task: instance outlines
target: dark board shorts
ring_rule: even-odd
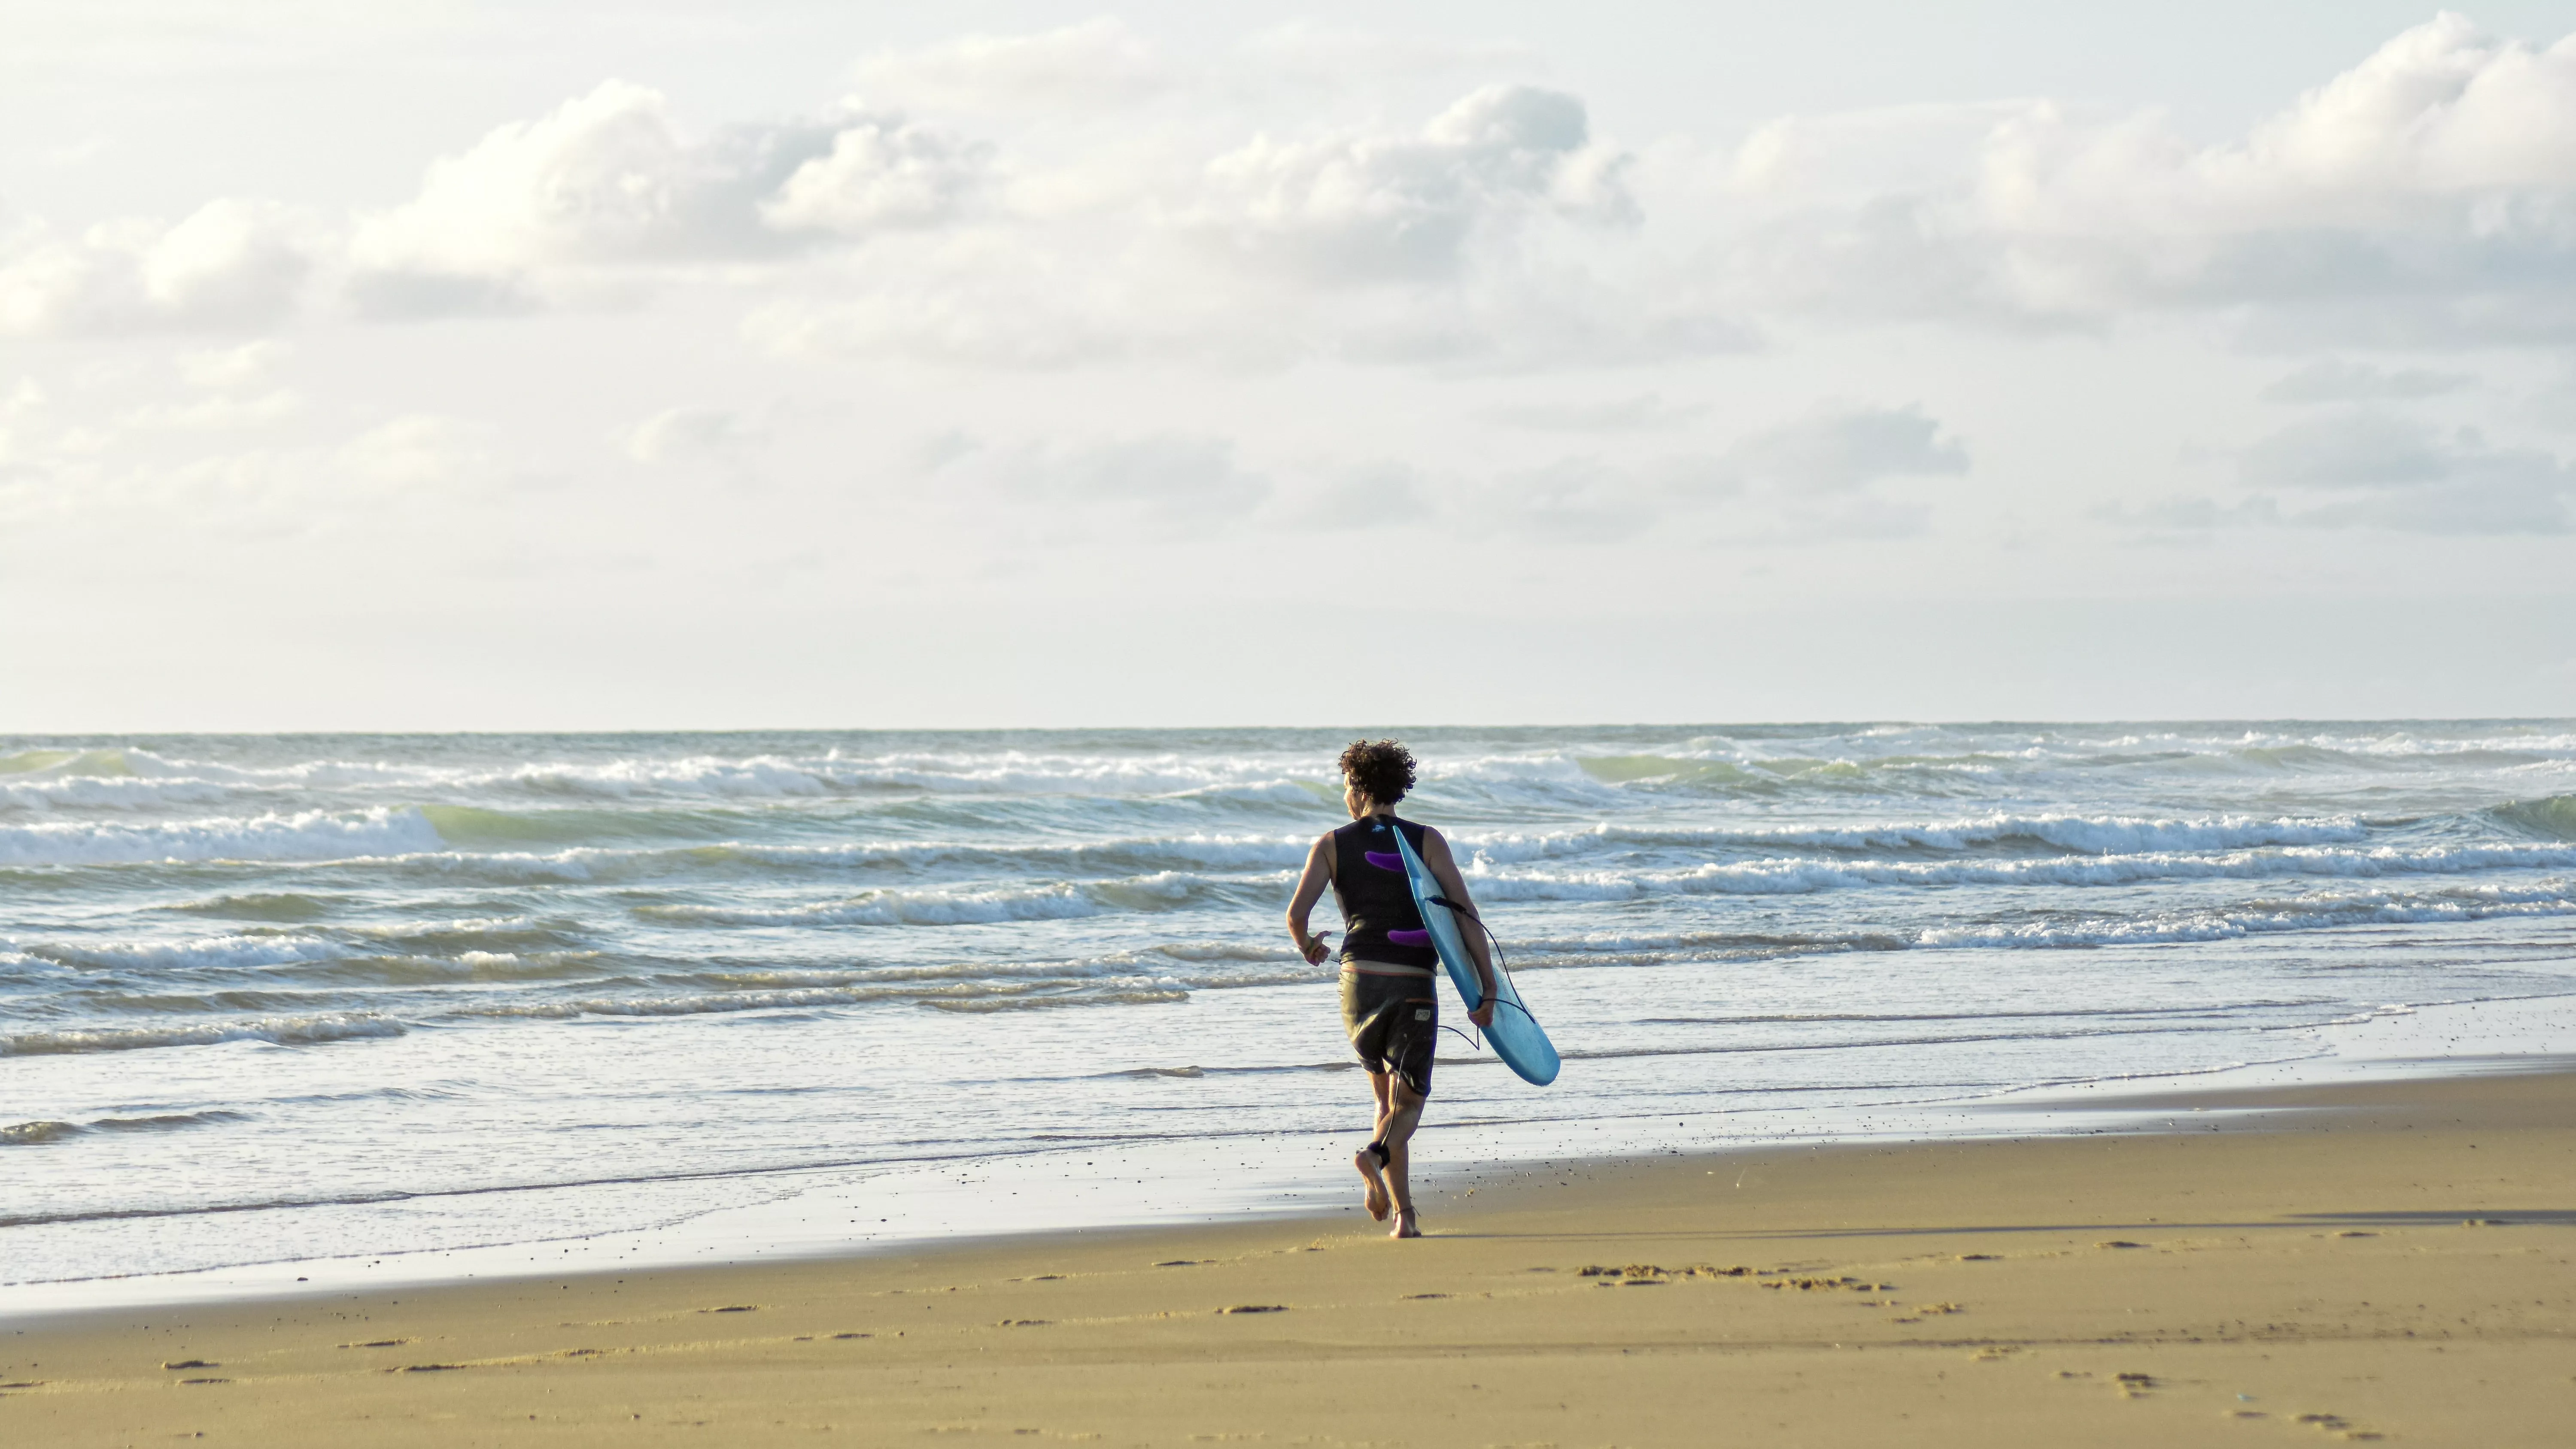
[[[1341,1007],[1346,1030],[1359,1060],[1373,1074],[1392,1071],[1417,1095],[1427,1099],[1433,1067],[1438,1005],[1430,975],[1390,975],[1345,969],[1340,976]]]

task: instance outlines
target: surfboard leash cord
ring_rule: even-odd
[[[1507,963],[1501,943],[1473,909],[1444,895],[1430,896],[1431,902],[1449,909],[1456,916],[1462,917],[1476,925],[1488,941],[1494,954],[1494,967],[1499,984],[1508,984]],[[1519,1002],[1498,989],[1494,994],[1494,1005],[1512,1007],[1535,1025],[1535,1017]],[[1471,1035],[1454,1027],[1443,1025],[1442,1030],[1454,1032],[1470,1042],[1472,1049],[1483,1051],[1481,1033]]]

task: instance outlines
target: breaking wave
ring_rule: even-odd
[[[322,960],[351,954],[348,947],[309,938],[233,935],[174,941],[47,941],[20,944],[26,955],[66,965],[107,969],[131,969],[166,972],[200,969],[236,969]]]
[[[0,865],[46,866],[230,860],[249,861],[315,860],[439,850],[444,842],[417,808],[380,808],[353,812],[310,811],[305,813],[150,824],[63,822],[0,825]]]
[[[1865,861],[1777,858],[1662,870],[1544,872],[1474,865],[1465,872],[1480,901],[1618,901],[1670,894],[1792,895],[1872,887],[1932,887],[1961,885],[2107,887],[2160,881],[2465,874],[2493,870],[2561,869],[2576,866],[2576,848],[2494,845],[2360,850],[2302,847],[2208,855],[2161,852],[2111,856],[1931,862]]]
[[[769,908],[688,904],[638,906],[635,914],[648,919],[704,925],[753,926],[934,925],[985,924],[1006,921],[1060,919],[1097,914],[1101,908],[1087,895],[1068,885],[1011,890],[957,891],[878,891],[839,901]]]
[[[209,1045],[242,1041],[297,1045],[403,1035],[404,1025],[386,1018],[362,1014],[332,1014],[275,1018],[220,1024],[55,1030],[0,1035],[0,1056],[64,1055]]]

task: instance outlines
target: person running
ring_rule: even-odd
[[[1329,883],[1346,924],[1341,956],[1340,997],[1346,1033],[1369,1077],[1376,1112],[1371,1140],[1353,1159],[1365,1184],[1365,1207],[1380,1222],[1394,1215],[1393,1238],[1421,1237],[1408,1179],[1409,1145],[1429,1094],[1439,1016],[1433,978],[1438,961],[1391,832],[1401,831],[1448,898],[1472,914],[1474,906],[1447,844],[1437,830],[1397,818],[1392,809],[1416,783],[1414,757],[1397,741],[1353,742],[1338,758],[1352,823],[1321,836],[1312,847],[1286,916],[1289,931],[1305,961],[1319,965],[1331,952],[1326,941],[1309,933],[1308,918]],[[1480,1029],[1491,1024],[1496,983],[1486,942],[1479,931],[1466,937],[1481,987],[1481,1003],[1468,1017]]]

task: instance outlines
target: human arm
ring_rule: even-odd
[[[1312,911],[1332,879],[1332,836],[1326,835],[1318,839],[1309,854],[1287,912],[1287,926],[1300,954],[1310,964],[1320,964],[1330,953],[1329,944],[1308,932],[1309,920]]]
[[[1423,861],[1440,887],[1443,895],[1463,908],[1462,913],[1474,919],[1477,911],[1448,845],[1437,830],[1424,829]],[[1481,1029],[1490,1026],[1494,1014],[1497,986],[1487,938],[1480,928],[1461,932],[1479,977],[1481,1001],[1469,1014],[1470,1021]]]

